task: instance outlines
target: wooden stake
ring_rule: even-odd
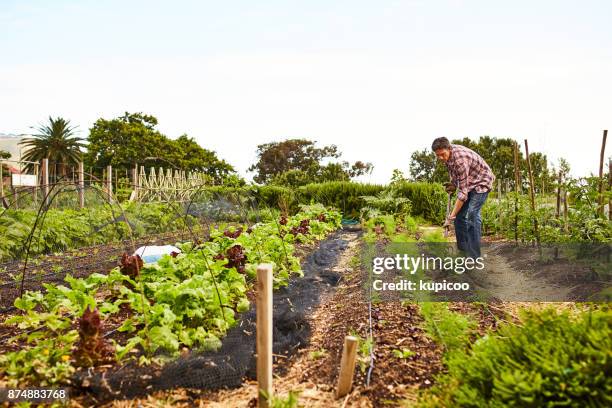
[[[358,339],[353,336],[345,336],[343,350],[340,365],[340,370],[336,393],[336,398],[340,398],[346,395],[351,391],[356,362],[356,358]]]
[[[273,353],[272,349],[273,341],[272,335],[273,313],[272,305],[273,305],[272,264],[260,264],[257,269],[257,305],[256,303],[257,327],[256,331],[257,359],[258,399],[258,407],[269,408],[269,399],[272,395],[272,381]]]
[[[503,230],[503,226],[502,215],[503,213],[501,205],[502,198],[502,194],[501,181],[500,179],[497,180],[498,194],[498,223],[496,223],[496,226],[499,225],[499,229],[498,233]]]
[[[4,179],[3,173],[3,169],[2,160],[0,160],[0,201],[2,201],[3,203],[4,197],[4,184],[3,177]]]
[[[540,243],[538,227],[537,218],[535,212],[535,201],[534,182],[533,177],[532,170],[529,157],[528,143],[527,139],[524,140],[526,152],[526,158],[528,169],[529,178],[530,184],[530,199],[531,203],[532,217],[534,229],[534,233],[538,247]]]
[[[81,209],[84,208],[85,204],[84,187],[84,166],[83,162],[79,162],[78,165],[78,190],[79,206]]]
[[[568,210],[567,195],[567,191],[564,190],[563,195],[563,201],[564,211],[563,215],[564,221],[564,231],[567,232],[568,232],[569,228],[568,227]]]
[[[106,172],[106,185],[108,197],[108,201],[112,203],[113,198],[112,177],[112,166],[108,164]]]
[[[49,191],[49,163],[47,158],[42,159],[42,176],[43,190],[44,206],[48,205],[49,201],[48,197]]]
[[[558,220],[560,216],[561,192],[562,174],[562,170],[559,170],[558,178],[558,182],[556,198],[556,217]]]
[[[518,242],[518,214],[519,194],[522,194],[521,184],[519,156],[518,144],[515,140],[513,152],[514,163],[515,183],[515,191],[514,220],[514,231],[515,241]]]
[[[35,163],[34,165],[34,169],[36,182],[34,187],[33,188],[33,194],[34,202],[37,203],[38,195],[38,186],[40,181],[39,180],[39,163]]]
[[[520,172],[519,150],[518,144],[515,140],[514,147],[514,161],[515,183],[515,190],[520,194],[522,194],[522,184]]]
[[[132,187],[133,191],[132,193],[131,200],[137,200],[138,196],[138,177],[139,179],[138,172],[138,166],[139,165],[135,164],[133,169],[132,170]]]
[[[609,176],[608,191],[612,193],[612,159],[610,159],[609,162]],[[608,205],[608,219],[612,221],[612,196],[609,200]]]
[[[607,130],[603,130],[603,135],[600,155],[599,176],[599,212],[603,217],[604,209],[603,189],[604,185],[603,174],[603,170],[605,151],[607,136]]]

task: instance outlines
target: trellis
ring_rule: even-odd
[[[160,201],[164,202],[173,201],[189,201],[199,188],[209,182],[209,176],[204,173],[198,172],[188,172],[181,170],[164,169],[160,167],[156,172],[156,168],[150,168],[148,174],[143,166],[141,166],[136,178],[136,169],[133,170],[134,179],[138,180],[130,198],[131,201],[148,202]]]

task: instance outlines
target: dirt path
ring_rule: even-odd
[[[543,245],[540,247],[508,241],[495,241],[482,244],[486,268],[480,276],[475,275],[476,280],[495,298],[503,301],[518,302],[583,302],[606,299],[601,297],[610,286],[609,272],[610,268],[609,247],[602,245],[581,246],[576,244]]]

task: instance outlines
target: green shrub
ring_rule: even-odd
[[[321,203],[326,206],[334,207],[340,210],[345,218],[358,218],[360,210],[365,203],[362,197],[376,195],[384,190],[384,186],[380,185],[358,183],[352,182],[328,182],[324,183],[309,184],[298,189],[298,201],[305,204],[312,202],[316,202]]]
[[[442,185],[436,183],[414,182],[404,182],[393,183],[393,190],[396,196],[404,197],[410,200],[411,204],[411,214],[421,216],[427,220],[436,223],[442,223],[444,220],[447,201],[447,195]]]
[[[588,311],[574,318],[567,312],[558,312],[552,308],[541,312],[526,311],[520,325],[508,324],[500,326],[498,332],[488,334],[475,342],[471,349],[453,353],[448,360],[448,374],[442,376],[438,385],[427,392],[420,402],[420,406],[473,407],[597,407],[612,406],[612,378],[609,374],[611,370],[612,333],[610,329],[612,314],[609,310]]]

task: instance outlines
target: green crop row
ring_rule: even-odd
[[[424,393],[418,406],[427,407],[571,407],[603,407],[612,405],[612,379],[608,374],[611,368],[612,330],[612,314],[606,307],[599,310],[584,311],[576,316],[551,309],[540,311],[525,311],[519,325],[507,323],[502,324],[496,332],[491,332],[478,340],[469,348],[458,345],[445,357],[449,373],[439,376],[437,385]],[[465,324],[461,327],[455,325],[452,329],[458,329],[457,333],[465,333]],[[438,323],[437,330],[443,331]]]
[[[120,265],[107,275],[95,274],[79,279],[67,275],[64,285],[45,284],[45,292],[28,292],[14,302],[21,313],[6,319],[3,323],[23,332],[11,340],[21,345],[17,350],[0,356],[0,381],[14,386],[27,385],[47,386],[64,383],[74,373],[77,366],[86,367],[121,361],[136,355],[142,365],[161,355],[173,358],[184,347],[207,350],[219,348],[223,335],[237,322],[237,314],[250,308],[247,292],[252,288],[258,263],[269,263],[273,265],[275,287],[286,286],[292,274],[301,274],[299,261],[294,255],[296,243],[311,244],[338,228],[341,220],[341,214],[319,205],[304,206],[296,215],[250,226],[232,226],[213,228],[207,241],[178,244],[182,253],[165,255],[156,264],[145,264],[136,256],[124,256]],[[119,343],[106,341],[104,322],[115,319],[120,314],[125,317],[117,330],[128,335],[126,340]]]

